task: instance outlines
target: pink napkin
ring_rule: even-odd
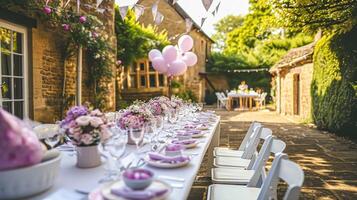
[[[0,108],[0,170],[4,170],[33,165],[40,162],[43,156],[42,146],[40,142],[33,131],[19,119],[4,110]]]
[[[172,143],[174,144],[178,144],[187,145],[192,144],[196,142],[197,141],[193,139],[190,139],[186,140],[173,140]]]
[[[148,153],[149,158],[154,161],[160,161],[164,163],[179,163],[184,162],[191,159],[187,156],[183,156],[183,155],[171,157],[172,156],[167,156],[157,153],[152,152]]]

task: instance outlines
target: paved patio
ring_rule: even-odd
[[[273,134],[287,143],[287,147],[285,151],[289,156],[289,158],[302,166],[305,173],[305,178],[304,185],[302,190],[301,199],[318,199],[322,200],[335,199],[342,200],[351,199],[357,199],[357,145],[351,141],[336,136],[295,122],[268,110],[248,112],[229,112],[220,110],[216,112],[221,116],[221,146],[227,146],[233,148],[237,148],[242,140],[251,121],[255,120],[261,122],[267,127],[273,130]],[[206,199],[207,186],[211,183],[209,178],[204,176],[207,169],[207,159],[201,167],[200,172],[191,191],[189,198],[191,200]]]

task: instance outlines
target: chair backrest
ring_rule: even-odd
[[[226,96],[224,92],[222,92],[220,93],[223,98],[226,98]]]
[[[261,176],[264,182],[265,177],[265,167],[266,163],[268,160],[272,152],[275,155],[283,152],[286,146],[285,142],[276,138],[275,136],[269,135],[265,140],[253,165],[251,169],[255,171],[253,176],[247,186],[253,187],[257,187],[259,180]]]
[[[221,99],[220,93],[218,92],[214,93],[216,94],[217,99]]]
[[[300,190],[302,186],[304,179],[304,173],[300,166],[292,161],[289,160],[287,154],[278,153],[273,161],[272,166],[269,172],[267,177],[264,181],[259,195],[257,200],[264,200],[277,199],[277,186],[280,179],[284,181],[289,185],[284,196],[282,200],[296,200],[299,198]]]
[[[261,126],[261,124],[259,122],[253,121],[250,125],[244,138],[241,144],[240,145],[238,150],[240,151],[244,151],[246,147],[247,143],[249,140],[249,139],[253,133],[254,129],[259,126]]]
[[[256,126],[258,127],[254,128],[253,132],[249,138],[244,149],[242,156],[243,159],[249,159],[253,160],[254,158],[255,153],[260,140],[260,138],[262,131],[263,127],[261,126]]]

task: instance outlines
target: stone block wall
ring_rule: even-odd
[[[306,119],[310,118],[311,112],[311,85],[313,69],[313,63],[308,63],[291,69],[285,72],[281,72],[281,99],[280,110],[281,114],[288,115],[294,115],[294,75],[298,74],[300,79],[299,94],[300,92],[299,99],[299,115],[302,119]]]

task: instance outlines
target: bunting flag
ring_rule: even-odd
[[[152,9],[152,14],[154,19],[154,21],[157,15],[159,2],[161,0],[158,0],[153,4]]]
[[[206,10],[207,11],[208,11],[212,4],[213,0],[202,0],[203,5]]]
[[[127,6],[123,6],[125,7],[119,7],[119,10],[121,18],[124,20],[127,14],[128,10],[129,7]]]
[[[202,27],[204,23],[207,18],[208,17],[205,17],[201,19],[201,27]]]
[[[145,7],[141,5],[138,4],[134,6],[134,10],[136,19],[137,21],[144,13]]]
[[[164,17],[161,13],[157,11],[156,15],[154,19],[154,22],[156,25],[160,25],[162,22],[164,18]]]
[[[216,13],[215,9],[212,13],[212,14],[214,17]]]
[[[96,8],[98,8],[103,1],[104,0],[97,0],[96,3]]]
[[[221,3],[221,0],[217,5],[215,9],[215,13],[218,13],[219,8]]]
[[[190,32],[192,28],[193,24],[193,22],[190,18],[186,18],[185,20],[186,26],[186,33]]]

